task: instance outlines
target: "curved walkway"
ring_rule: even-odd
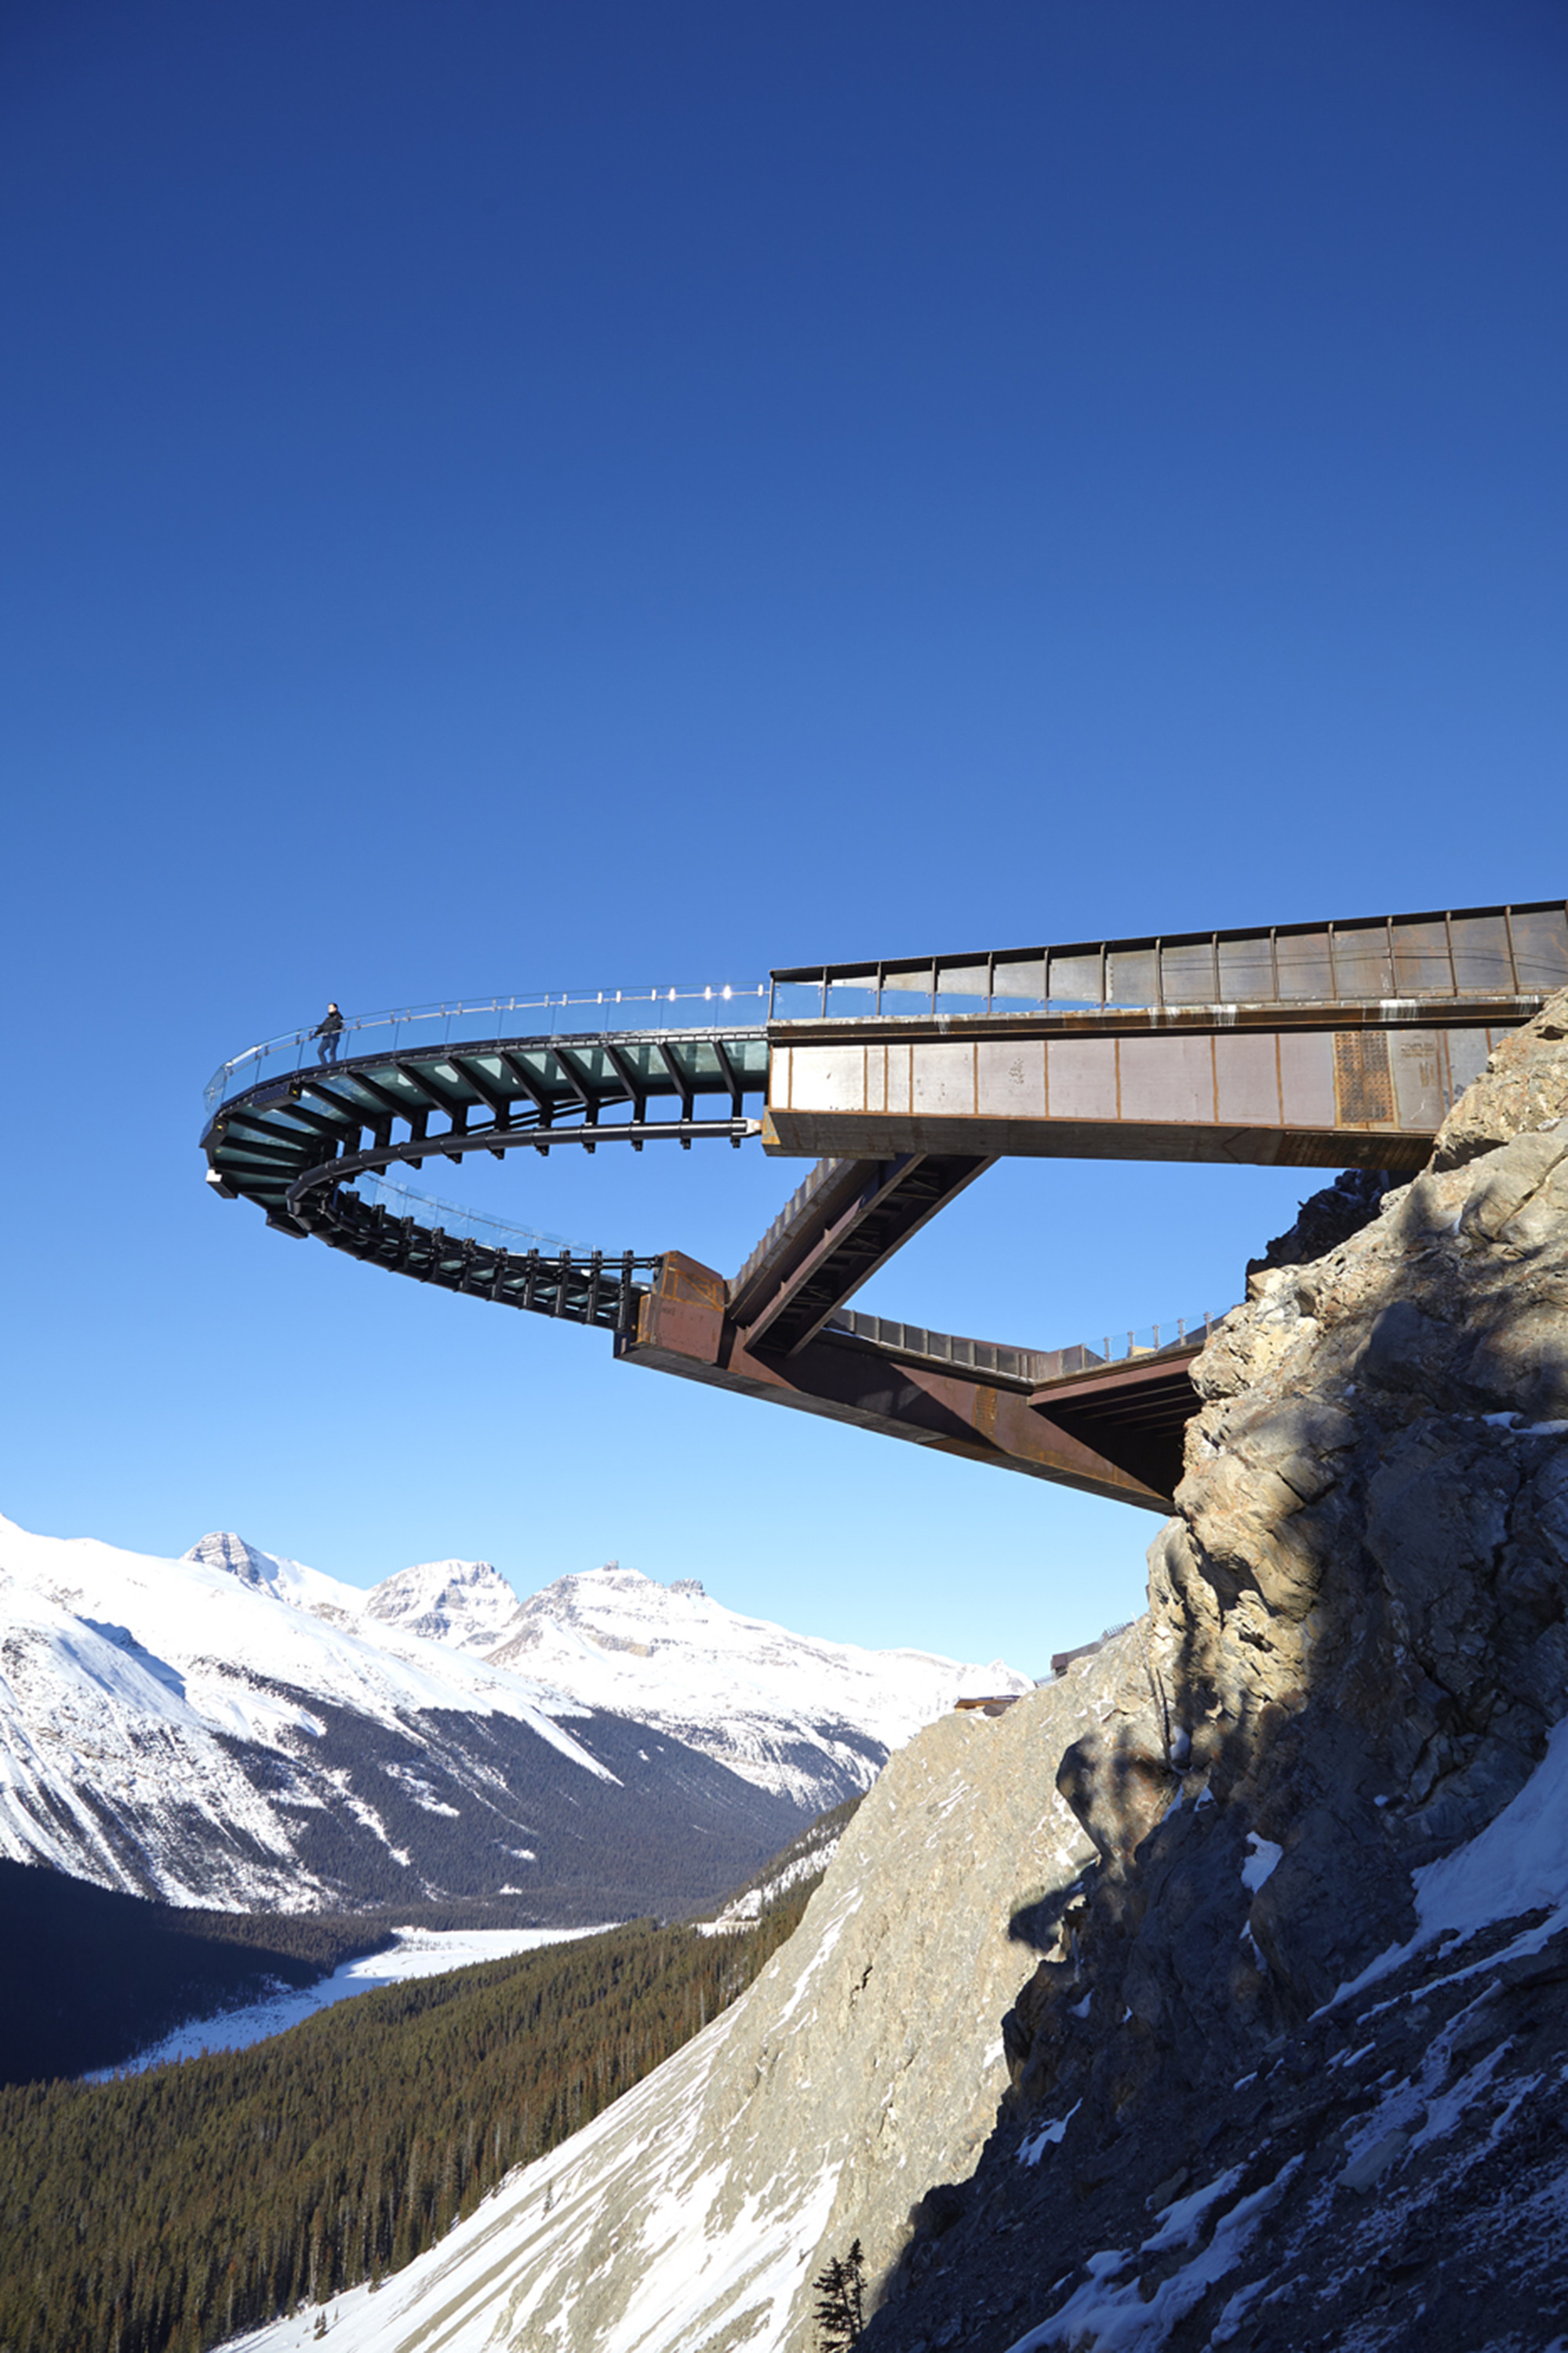
[[[1414,1170],[1447,1108],[1501,1038],[1568,979],[1568,902],[776,972],[767,987],[569,993],[428,1007],[349,1019],[330,1050],[302,1029],[222,1064],[206,1092],[207,1179],[222,1197],[254,1201],[273,1228],[450,1290],[612,1332],[621,1356],[1152,1509],[1166,1509],[1195,1398],[1185,1369],[1208,1333],[1209,1313],[1115,1345],[1043,1352],[921,1331],[846,1310],[845,1302],[900,1246],[1002,1155],[1200,1159]],[[733,1281],[672,1250],[650,1258],[564,1246],[382,1187],[381,1171],[471,1154],[758,1139],[772,1153],[822,1156]]]

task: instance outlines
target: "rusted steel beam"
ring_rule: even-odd
[[[796,967],[773,973],[771,1018],[938,1015],[1091,1008],[1095,1012],[1151,1008],[1159,1018],[1197,1007],[1226,1012],[1263,1005],[1333,1007],[1422,1000],[1435,1008],[1488,997],[1540,996],[1568,983],[1568,902],[1550,901],[1331,921],[892,959],[868,964]]]
[[[1031,1406],[1049,1415],[1058,1427],[1101,1450],[1162,1493],[1172,1493],[1181,1475],[1184,1431],[1200,1403],[1189,1369],[1202,1343],[1182,1352],[1161,1351],[1113,1366],[1093,1376],[1078,1376],[1041,1386],[1030,1398]]]
[[[843,1164],[806,1198],[782,1234],[776,1238],[763,1263],[729,1289],[728,1312],[751,1351],[792,1354],[814,1337],[832,1314],[906,1241],[991,1165],[986,1159],[958,1155],[910,1155],[886,1162]]]
[[[629,1363],[640,1364],[1161,1514],[1170,1510],[1169,1489],[1160,1489],[1033,1407],[1026,1394],[975,1375],[896,1361],[848,1335],[822,1334],[787,1357],[753,1355],[727,1311],[724,1277],[680,1253],[669,1253],[662,1261],[657,1282],[641,1299],[636,1330],[617,1338],[616,1354]]]
[[[1424,1163],[1442,1116],[1481,1069],[1504,1029],[1144,1030],[1135,1035],[892,1038],[880,1024],[876,1039],[800,1040],[793,1024],[773,1045],[764,1148],[779,1154],[834,1154],[867,1157],[919,1152],[1383,1168],[1413,1173]]]

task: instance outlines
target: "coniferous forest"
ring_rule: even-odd
[[[755,1927],[715,1936],[642,1921],[593,1937],[382,1989],[339,2005],[266,2042],[96,2084],[56,2081],[0,2089],[0,2349],[16,2353],[194,2353],[297,2306],[401,2267],[471,2211],[510,2168],[556,2146],[672,2054],[742,1992],[797,1925],[820,1869],[765,1908]],[[853,1810],[848,1806],[805,1834],[802,1849]]]

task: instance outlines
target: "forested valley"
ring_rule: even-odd
[[[0,2348],[15,2353],[198,2353],[237,2332],[405,2264],[474,2209],[510,2168],[553,2147],[639,2082],[739,1996],[799,1923],[831,1840],[853,1810],[853,1803],[821,1818],[753,1883],[789,1883],[748,1927],[717,1936],[644,1920],[586,1939],[386,1989],[336,2006],[267,2042],[99,2084],[37,2083],[0,2090]]]
[[[0,2084],[13,2084],[118,2065],[187,2019],[238,2007],[280,1985],[303,1989],[353,1958],[385,1949],[395,1940],[387,1915],[235,1913],[179,1907],[103,1888],[55,1870],[0,1858],[0,1911],[6,1931],[0,1942]]]

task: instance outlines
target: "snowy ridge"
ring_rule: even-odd
[[[299,1863],[301,1810],[340,1807],[395,1858],[401,1852],[373,1797],[352,1789],[335,1763],[264,1795],[246,1752],[292,1759],[322,1747],[331,1716],[403,1738],[429,1719],[506,1717],[586,1775],[609,1782],[616,1777],[555,1719],[582,1715],[564,1695],[395,1630],[380,1643],[352,1630],[361,1596],[318,1573],[228,1539],[207,1539],[202,1557],[162,1561],[93,1541],[37,1537],[0,1518],[0,1852],[174,1902],[307,1905],[331,1893],[331,1883]]]
[[[876,1651],[811,1639],[728,1609],[691,1578],[666,1587],[614,1565],[560,1579],[524,1602],[489,1657],[578,1699],[661,1726],[758,1785],[821,1805],[833,1800],[816,1793],[830,1785],[838,1798],[866,1787],[887,1756],[964,1696],[1028,1691],[1033,1682],[999,1660],[982,1668],[910,1650]]]
[[[668,1588],[614,1567],[562,1581],[521,1608],[491,1564],[450,1561],[417,1565],[366,1592],[222,1531],[205,1536],[181,1560],[157,1559],[94,1541],[38,1537],[0,1519],[0,1853],[176,1903],[283,1906],[540,1894],[546,1919],[572,1920],[712,1899],[785,1843],[806,1818],[864,1788],[895,1745],[947,1706],[972,1671],[912,1652],[873,1653],[809,1640],[724,1609],[688,1580]]]

